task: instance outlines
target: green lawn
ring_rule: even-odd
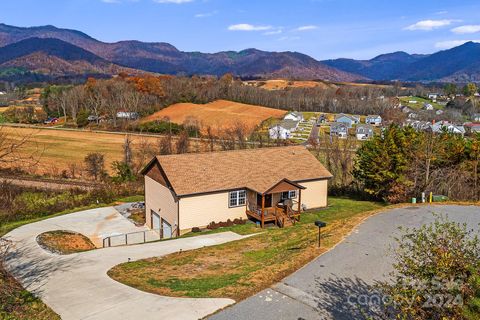
[[[428,103],[432,105],[433,106],[435,110],[442,109],[444,109],[444,106],[437,103],[431,101],[431,100],[413,96],[411,97],[401,97],[400,100],[402,103],[402,105],[407,106],[412,109],[419,110],[423,108],[424,103]],[[413,101],[413,100],[418,102],[416,103],[409,103],[409,101]]]
[[[253,224],[249,224],[219,229],[213,232],[230,230],[242,234],[260,233],[249,238],[212,247],[172,254],[162,258],[155,258],[122,264],[115,267],[108,272],[112,278],[125,284],[145,291],[170,296],[205,297],[228,297],[238,300],[249,296],[271,285],[299,268],[336,244],[366,217],[383,208],[384,204],[339,198],[330,198],[328,208],[302,214],[301,222],[291,227],[281,229],[274,227],[263,230],[259,229]],[[315,220],[325,221],[328,225],[324,230],[321,249],[316,247],[318,230],[314,225]]]

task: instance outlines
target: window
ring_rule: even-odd
[[[296,190],[294,190],[290,191],[282,192],[281,196],[281,200],[292,199],[296,198],[297,197],[296,192]]]
[[[246,204],[246,191],[244,190],[237,190],[239,191],[235,191],[229,192],[229,207],[235,207],[242,206]]]

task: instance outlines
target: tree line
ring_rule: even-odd
[[[152,76],[130,77],[124,74],[112,79],[104,80],[89,79],[85,84],[76,86],[50,86],[44,89],[42,96],[43,107],[47,114],[59,117],[71,118],[74,124],[80,126],[86,125],[88,115],[105,116],[114,128],[122,124],[115,118],[118,111],[138,112],[141,116],[150,114],[174,103],[188,102],[201,104],[223,99],[244,103],[286,110],[310,111],[340,113],[373,114],[381,114],[386,110],[392,107],[392,97],[406,90],[418,90],[414,88],[362,86],[338,86],[303,88],[288,88],[284,90],[268,90],[255,86],[247,85],[228,74],[220,78],[212,77],[196,77]]]

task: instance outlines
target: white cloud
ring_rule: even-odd
[[[276,30],[268,31],[262,34],[265,35],[272,35],[281,34],[283,32],[282,29],[278,29]]]
[[[449,20],[446,19],[442,20],[423,20],[411,25],[404,28],[406,30],[412,30],[410,31],[418,30],[431,31],[431,30],[439,28],[450,25],[451,23],[455,21],[456,20]]]
[[[164,4],[180,4],[192,2],[195,0],[153,0],[154,2]]]
[[[215,11],[204,13],[199,13],[194,15],[195,18],[204,18],[213,16],[217,14],[218,12],[216,9]]]
[[[301,38],[297,36],[284,36],[279,38],[276,40],[281,41],[293,41],[298,40]]]
[[[465,43],[470,41],[480,43],[480,39],[476,40],[453,40],[443,41],[435,43],[435,47],[441,49],[449,49],[458,46],[462,45]]]
[[[306,26],[301,26],[295,29],[295,31],[305,31],[314,30],[318,28],[317,26],[313,25],[304,25]]]
[[[228,30],[233,31],[263,31],[270,30],[274,27],[266,25],[265,26],[259,25],[254,25],[243,23],[241,24],[230,25],[228,28]]]
[[[452,29],[451,31],[454,33],[459,34],[468,34],[480,32],[480,25],[464,25]]]

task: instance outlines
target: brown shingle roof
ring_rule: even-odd
[[[243,188],[248,188],[263,193],[284,178],[296,182],[314,179],[329,178],[333,176],[304,146],[293,146],[289,147],[280,147],[191,154],[156,156],[169,182],[178,196],[185,195]]]

